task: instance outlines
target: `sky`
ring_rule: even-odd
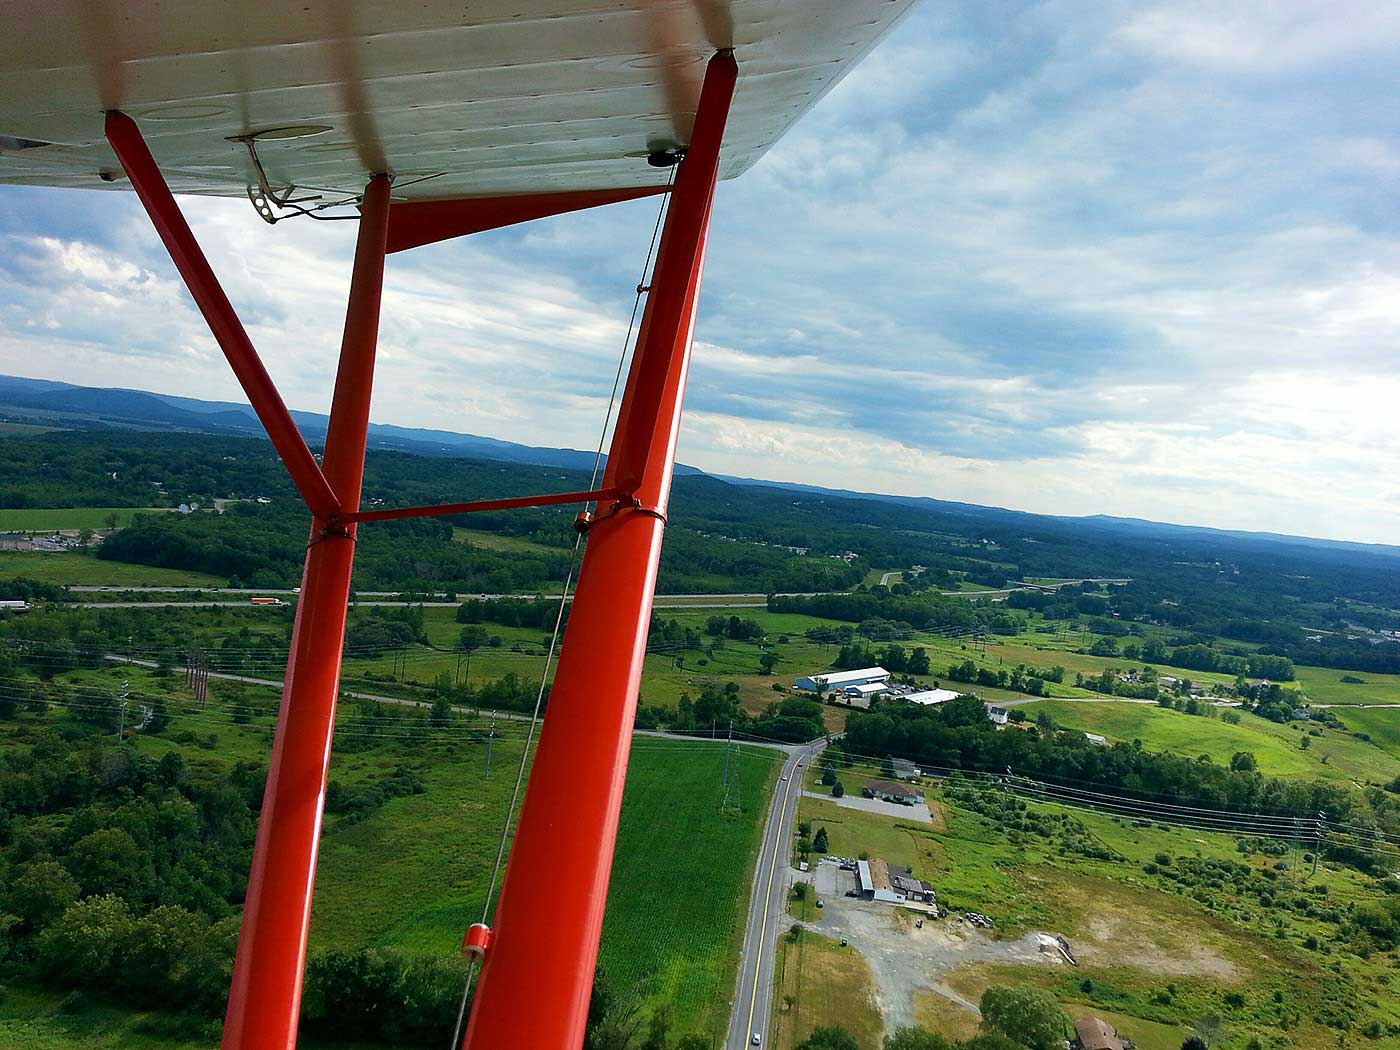
[[[745,176],[718,187],[679,459],[712,472],[1069,514],[1112,514],[1211,526],[1400,544],[1400,5],[1350,2],[924,2]],[[393,256],[388,270],[373,416],[377,422],[460,431],[538,445],[595,447],[657,205],[653,199],[572,215]],[[0,187],[0,373],[242,401],[242,395],[131,194]],[[328,406],[353,246],[353,223],[286,222],[269,229],[244,201],[186,199],[184,208],[289,406],[324,412]]]

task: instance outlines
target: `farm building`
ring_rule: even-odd
[[[840,690],[839,699],[845,702],[850,702],[855,706],[868,707],[871,700],[889,693],[889,688],[887,684],[873,682],[844,687]]]
[[[1107,741],[1103,735],[1088,732],[1085,732],[1085,737],[1093,744],[1100,746],[1107,746]]]
[[[1079,1018],[1074,1021],[1075,1033],[1075,1043],[1080,1050],[1126,1050],[1133,1044],[1124,1040],[1111,1025],[1099,1018],[1093,1015]]]
[[[890,672],[879,666],[869,668],[821,673],[796,679],[793,684],[794,689],[816,692],[825,692],[831,690],[840,690],[868,684],[888,685]]]
[[[33,541],[27,536],[20,533],[0,533],[0,550],[29,550],[33,548]]]
[[[868,861],[862,860],[857,862],[857,876],[860,893],[868,899],[892,903],[915,901],[931,904],[935,902],[934,890],[928,882],[914,878],[908,868],[889,864],[881,858],[873,858]]]
[[[923,796],[921,792],[911,786],[883,780],[870,780],[865,783],[864,790],[874,798],[911,805],[922,800]]]
[[[939,688],[907,694],[902,698],[910,702],[921,705],[935,705],[944,703],[957,698],[962,693],[952,690]]]

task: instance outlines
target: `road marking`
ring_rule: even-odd
[[[785,812],[792,785],[791,775],[789,777],[779,811],[780,822],[774,844],[774,848],[767,887],[765,893],[761,928],[755,959],[755,976],[747,1025],[744,1035],[745,1046],[751,1041],[753,1030],[753,1019],[756,1007],[757,992],[761,974],[761,967],[763,950],[766,939],[766,926],[770,907],[771,893],[783,828],[786,820]]]

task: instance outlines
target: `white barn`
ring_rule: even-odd
[[[798,678],[793,683],[794,689],[816,692],[839,690],[872,684],[887,685],[890,678],[890,672],[879,666],[870,668],[822,673]]]

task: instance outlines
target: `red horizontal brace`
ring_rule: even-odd
[[[547,217],[667,192],[668,187],[663,185],[636,188],[593,190],[425,201],[400,202],[392,205],[386,251],[392,253],[440,241]]]
[[[461,503],[356,512],[339,515],[338,521],[346,523],[449,515],[530,507],[599,501],[620,498],[628,494],[618,487],[593,490],[474,501]]]
[[[339,501],[305,442],[174,199],[134,120],[122,113],[113,110],[106,115],[105,134],[174,263],[292,479],[314,516],[329,518],[339,510]]]

